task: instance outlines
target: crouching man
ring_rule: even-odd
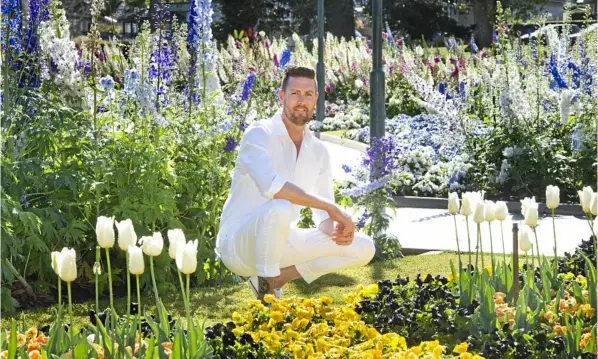
[[[216,247],[216,251],[227,268],[240,276],[249,277],[249,285],[258,299],[262,300],[266,294],[273,294],[280,298],[282,287],[288,282],[302,277],[308,284],[322,275],[347,268],[367,265],[376,253],[372,239],[361,233],[356,233],[350,216],[334,203],[333,182],[329,155],[323,143],[313,135],[308,128],[318,96],[314,70],[303,67],[288,67],[279,94],[282,107],[271,119],[252,123],[245,132],[240,147],[232,181],[232,187],[223,209]],[[301,229],[296,226],[302,207],[312,208],[314,221],[317,227],[312,229]]]

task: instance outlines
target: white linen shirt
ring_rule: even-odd
[[[272,118],[252,123],[244,133],[235,165],[231,188],[222,212],[216,246],[217,252],[223,239],[235,231],[253,213],[270,200],[283,186],[288,181],[298,186],[306,192],[329,200],[334,201],[333,181],[329,154],[324,144],[305,126],[303,139],[298,156],[295,144],[292,141],[284,124],[279,110]],[[316,226],[329,217],[326,211],[313,209],[313,219]],[[302,206],[295,205],[293,224],[299,220]]]

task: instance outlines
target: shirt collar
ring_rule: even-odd
[[[272,133],[277,136],[288,136],[288,132],[286,127],[282,119],[282,109],[277,111],[272,120]],[[307,125],[304,128],[304,139],[311,140],[312,134]]]

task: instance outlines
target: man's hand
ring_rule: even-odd
[[[333,221],[337,223],[334,231],[331,236],[334,241],[339,245],[349,245],[353,242],[355,227],[350,216],[341,210],[335,205],[328,213],[330,217]]]

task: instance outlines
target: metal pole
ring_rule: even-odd
[[[372,6],[373,28],[373,50],[372,52],[373,66],[370,76],[370,142],[372,146],[375,142],[375,138],[379,138],[384,136],[385,128],[385,76],[382,65],[382,46],[383,0],[373,0]]]
[[[513,223],[512,231],[513,233],[513,305],[516,305],[518,299],[519,293],[519,285],[518,256],[519,245],[518,244],[518,223]]]
[[[325,76],[324,53],[324,0],[318,0],[317,8],[318,22],[318,57],[317,72],[318,94],[316,116],[316,120],[320,122],[323,121],[325,113]],[[316,136],[320,138],[320,129],[316,128]]]

